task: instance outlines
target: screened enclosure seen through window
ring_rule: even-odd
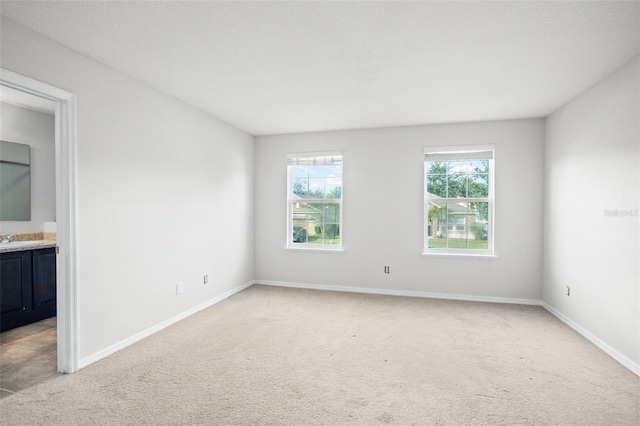
[[[425,162],[425,225],[424,234],[425,253],[463,253],[493,254],[493,222],[494,188],[493,180],[494,170],[494,149],[490,147],[454,149],[425,148],[424,158]]]
[[[287,221],[287,247],[304,248],[341,249],[342,245],[341,231],[342,225],[342,191],[343,161],[341,153],[315,153],[311,154],[292,154],[287,157],[288,174]]]

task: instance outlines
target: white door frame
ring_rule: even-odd
[[[78,249],[77,238],[77,202],[76,179],[77,173],[76,150],[76,99],[74,94],[5,69],[0,67],[0,84],[56,102],[55,119],[56,204],[57,240],[57,353],[58,371],[62,373],[72,373],[78,370],[77,285],[78,270],[77,253]]]

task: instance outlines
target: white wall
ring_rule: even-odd
[[[80,360],[84,359],[244,283],[257,280],[463,296],[533,300],[540,299],[638,364],[638,287],[638,217],[604,217],[604,209],[638,209],[638,117],[638,61],[616,73],[547,119],[545,152],[545,120],[520,120],[259,137],[255,144],[252,137],[204,113],[2,18],[0,54],[1,66],[76,94],[78,107],[79,318]],[[496,259],[423,257],[422,252],[423,176],[422,147],[465,144],[496,144]],[[290,152],[343,150],[345,158],[344,253],[301,252],[284,249],[286,218],[286,154]],[[542,283],[543,187],[545,192],[544,288]],[[183,282],[185,294],[175,296],[175,283]],[[200,280],[206,272],[211,280],[205,287]],[[573,295],[565,297],[565,285],[571,285]],[[383,274],[384,265],[391,266],[391,275]]]
[[[254,144],[253,137],[179,101],[2,18],[1,58],[2,67],[77,94],[78,165],[79,305],[79,356],[81,363],[99,352],[253,279],[253,164]],[[177,282],[184,284],[184,294],[176,295]],[[203,285],[202,279],[207,272],[210,284]]]
[[[256,141],[256,276],[258,282],[277,282],[348,287],[398,292],[441,293],[453,296],[491,297],[534,300],[541,299],[541,279],[543,156],[544,121],[539,119],[331,132],[258,137]],[[495,246],[498,257],[489,259],[430,257],[422,257],[423,229],[423,146],[496,144],[496,225]],[[344,253],[304,252],[284,249],[286,236],[286,154],[294,152],[331,151],[344,150]],[[383,274],[384,265],[390,266],[390,274]]]
[[[640,59],[636,59],[563,107],[547,119],[545,160],[544,261],[543,300],[552,308],[633,363],[640,373],[639,258],[639,234],[638,217],[640,153]],[[605,216],[605,210],[635,210],[635,216]],[[571,286],[571,296],[566,296],[566,286]]]
[[[9,234],[25,232],[42,232],[43,222],[54,222],[56,213],[55,195],[55,116],[5,103],[0,106],[0,139],[7,141],[30,145],[31,213],[31,221],[0,221],[0,234]]]

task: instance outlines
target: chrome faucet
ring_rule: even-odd
[[[11,243],[13,240],[14,235],[6,235],[0,242],[1,243]]]

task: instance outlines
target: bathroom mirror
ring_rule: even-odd
[[[31,221],[30,153],[30,146],[28,145],[5,141],[0,141],[0,221]]]

